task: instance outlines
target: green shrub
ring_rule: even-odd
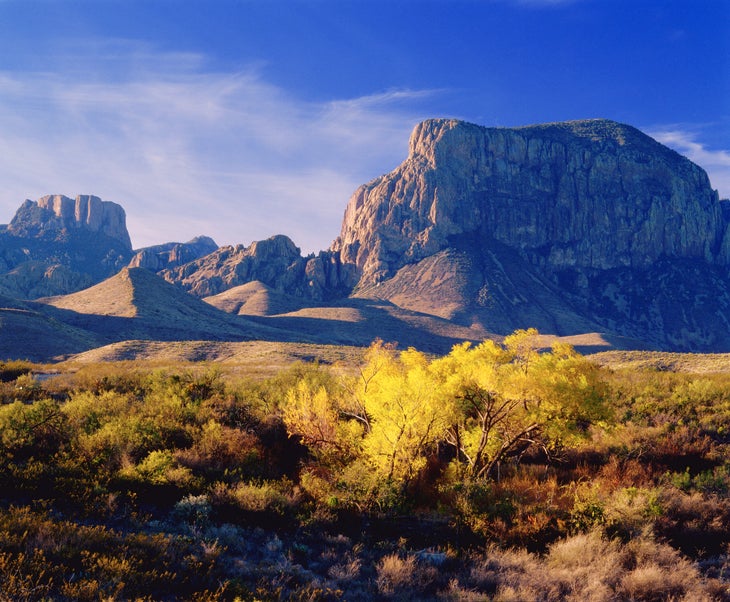
[[[209,523],[212,510],[212,505],[207,495],[195,495],[189,494],[176,503],[171,514],[172,519],[176,521],[185,523],[196,528],[206,527]]]
[[[11,361],[0,362],[0,382],[6,383],[14,381],[20,377],[20,376],[30,374],[34,367],[32,363],[26,361],[17,360]]]
[[[180,464],[193,470],[209,480],[223,480],[230,481],[247,477],[263,476],[261,462],[262,453],[259,440],[254,434],[224,425],[210,419],[202,428],[193,444],[187,449],[178,450],[174,455]]]
[[[122,468],[119,473],[122,477],[151,485],[175,485],[179,487],[190,487],[194,485],[194,479],[191,470],[179,465],[170,450],[153,450],[137,465]]]

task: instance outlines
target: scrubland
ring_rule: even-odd
[[[460,346],[439,359],[376,342],[360,362],[328,365],[298,362],[267,377],[216,364],[184,363],[161,365],[125,362],[54,368],[59,374],[40,380],[41,367],[17,360],[0,365],[0,600],[581,600],[730,600],[730,372],[671,371],[650,366],[595,364],[563,345],[539,352],[533,331],[519,331],[499,345]]]

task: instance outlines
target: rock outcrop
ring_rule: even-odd
[[[212,238],[205,236],[199,236],[185,243],[166,243],[137,250],[128,267],[141,267],[154,272],[170,269],[189,263],[216,251],[219,247]]]
[[[47,195],[37,201],[25,200],[8,226],[8,233],[19,237],[34,238],[52,238],[61,239],[71,231],[79,229],[89,232],[102,234],[121,243],[129,252],[133,249],[126,225],[126,216],[122,207],[118,204],[106,201],[91,195],[79,195],[74,200],[63,195]]]
[[[592,333],[591,340],[631,342],[631,346],[684,351],[730,351],[730,201],[721,201],[701,168],[632,127],[605,120],[589,120],[514,128],[487,128],[454,120],[426,120],[414,129],[407,158],[397,169],[359,188],[348,203],[340,234],[329,250],[305,257],[290,239],[282,235],[253,243],[219,248],[205,236],[186,243],[169,243],[132,252],[122,208],[94,197],[51,196],[24,203],[9,226],[0,226],[0,293],[25,299],[70,292],[100,281],[131,265],[120,277],[63,301],[48,302],[32,322],[39,328],[62,321],[96,342],[113,330],[115,338],[184,337],[186,327],[197,336],[218,332],[216,337],[261,336],[365,344],[377,336],[441,353],[459,340],[481,338],[534,326],[547,335],[570,336]],[[224,318],[182,292],[190,293],[233,315]],[[126,300],[127,305],[111,314],[102,308]],[[10,307],[16,325],[27,319]],[[242,332],[235,320],[250,320]],[[149,272],[155,272],[175,287],[161,281]]]
[[[23,299],[34,299],[77,291],[96,283],[91,276],[77,272],[67,266],[57,263],[49,263],[41,261],[25,261],[5,273],[0,274],[0,285],[4,294]]]
[[[387,299],[402,306],[503,333],[515,328],[534,326],[555,334],[575,334],[590,329],[643,339],[656,347],[701,350],[730,348],[730,246],[728,201],[720,201],[703,169],[634,128],[606,120],[590,120],[515,128],[487,128],[454,120],[428,120],[417,126],[411,136],[409,156],[397,169],[357,189],[347,207],[340,235],[332,246],[342,265],[355,266],[357,295]]]
[[[164,270],[160,273],[166,280],[180,285],[189,292],[200,297],[208,297],[249,282],[258,281],[276,291],[313,300],[320,300],[339,295],[345,295],[349,292],[348,283],[354,283],[354,266],[341,266],[337,254],[322,252],[316,256],[302,257],[300,249],[285,235],[277,235],[265,240],[253,242],[249,247],[241,245],[223,247],[204,257],[176,268]]]
[[[121,206],[89,195],[80,195],[74,200],[62,195],[50,195],[35,201],[26,200],[20,207],[10,224],[0,230],[0,289],[18,298],[31,299],[43,296],[71,293],[96,283],[116,273],[128,263],[132,255],[132,246],[126,226],[126,216]]]
[[[568,335],[590,332],[640,339],[657,348],[704,350],[730,348],[730,203],[721,201],[701,168],[632,127],[601,119],[513,128],[487,128],[454,120],[427,120],[414,129],[407,158],[397,169],[357,189],[347,206],[340,234],[328,251],[304,258],[290,239],[279,236],[247,246],[226,247],[190,263],[162,272],[166,279],[203,298],[253,282],[264,284],[267,296],[280,293],[315,302],[348,296],[385,300],[407,310],[437,317],[468,328],[500,334],[534,325],[549,334]]]

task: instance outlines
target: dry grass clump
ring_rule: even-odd
[[[522,602],[527,601],[556,602],[561,601],[586,602],[696,600],[724,600],[730,593],[726,583],[702,577],[697,567],[668,545],[659,543],[648,537],[640,537],[623,546],[618,540],[608,539],[597,530],[567,538],[554,543],[543,557],[521,550],[507,550],[491,547],[487,550],[486,558],[476,562],[462,584],[453,581],[443,596],[449,599],[490,600],[502,602]]]
[[[689,561],[670,545],[656,542],[648,538],[639,538],[628,543],[625,548],[628,561],[627,568],[631,569],[623,576],[617,590],[625,599],[638,600],[662,600],[721,601],[730,599],[730,584],[727,579],[721,580],[705,577],[700,573],[698,565]]]
[[[241,482],[231,485],[227,485],[223,483],[218,483],[211,488],[211,498],[214,506],[226,508],[240,519],[244,519],[245,513],[267,513],[280,516],[297,503],[297,493],[291,490],[285,482],[261,481],[263,482]]]
[[[359,577],[362,567],[362,563],[359,558],[354,558],[354,559],[333,565],[328,569],[328,576],[339,583],[346,583],[354,581]]]
[[[395,553],[383,557],[377,567],[377,581],[379,592],[386,594],[391,594],[400,589],[411,588],[415,585],[416,561],[415,556],[409,555],[403,557]]]
[[[427,565],[419,562],[415,554],[405,554],[391,553],[381,558],[376,567],[377,574],[376,581],[378,591],[382,594],[394,599],[414,599],[426,597],[428,591],[435,583],[438,573],[436,567]]]
[[[210,476],[219,478],[227,472],[236,471],[242,474],[251,473],[256,470],[256,465],[260,460],[259,442],[257,437],[252,433],[223,425],[211,419],[202,428],[200,437],[191,447],[176,451],[175,456],[180,464]]]
[[[507,601],[542,600],[547,601],[568,600],[598,602],[613,600],[622,560],[619,546],[616,542],[605,540],[597,531],[587,534],[581,534],[554,544],[544,558],[522,551],[505,551],[492,548],[489,552],[486,566],[477,567],[472,574],[480,577],[484,585],[494,588],[494,600]]]

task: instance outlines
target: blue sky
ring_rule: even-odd
[[[0,0],[0,224],[9,221],[22,200],[49,194],[94,194],[123,205],[135,247],[208,234],[220,244],[245,244],[279,233],[288,234],[305,253],[326,248],[337,235],[348,198],[357,186],[396,167],[406,156],[408,137],[415,123],[427,117],[455,117],[488,126],[509,126],[602,116],[638,127],[705,167],[721,197],[730,197],[730,3],[726,0],[389,0],[315,0]]]

